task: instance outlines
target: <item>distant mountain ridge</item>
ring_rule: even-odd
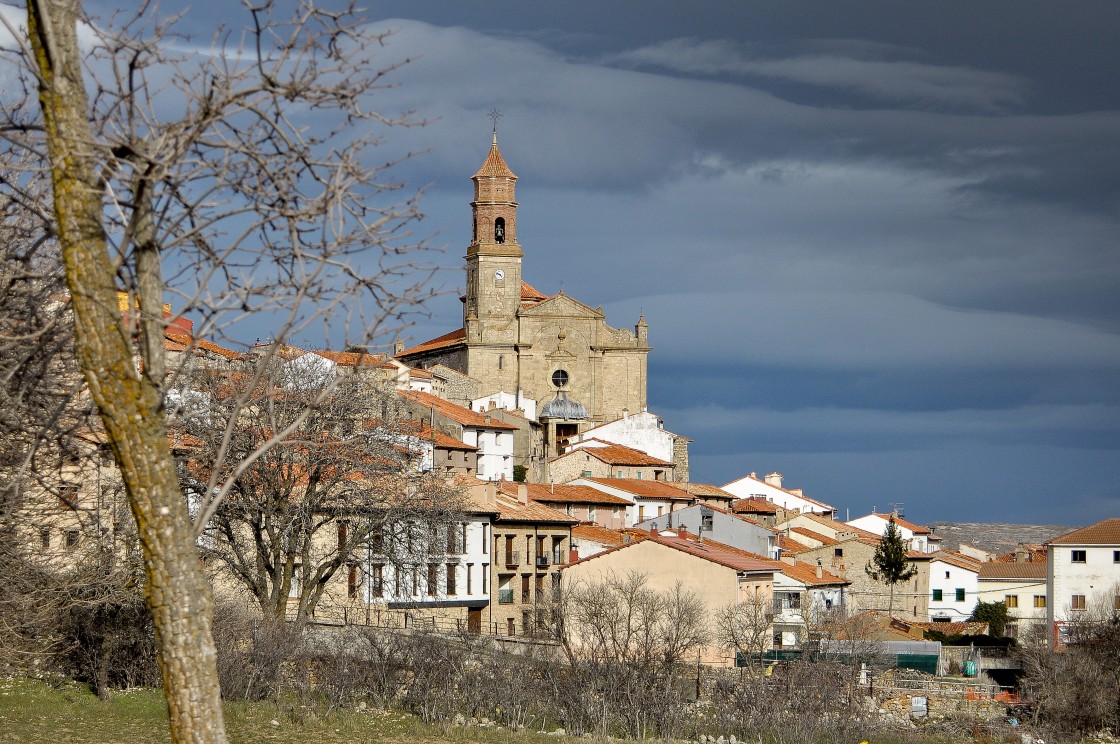
[[[956,551],[962,542],[998,554],[1012,552],[1019,543],[1040,544],[1071,530],[1075,527],[1059,525],[1042,525],[999,523],[956,522],[938,521],[926,525],[943,539],[942,548]]]

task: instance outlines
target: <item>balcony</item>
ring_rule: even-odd
[[[505,589],[499,589],[498,594],[498,598],[499,604],[513,604],[513,589],[507,588]]]
[[[506,551],[504,555],[504,561],[506,566],[519,566],[521,563],[521,557],[519,551]]]
[[[538,569],[547,569],[550,565],[550,559],[548,555],[537,555],[535,560],[535,564]]]

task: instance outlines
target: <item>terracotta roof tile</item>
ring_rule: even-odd
[[[747,497],[749,498],[738,499],[732,503],[732,510],[738,513],[777,514],[778,507],[765,499],[757,497]]]
[[[1054,538],[1048,541],[1047,545],[1120,545],[1120,518],[1109,518],[1085,527],[1077,529]]]
[[[815,586],[845,584],[851,584],[851,581],[842,578],[822,569],[821,576],[817,577],[817,566],[806,562],[796,561],[793,566],[782,562],[782,573],[798,581],[810,586]]]
[[[192,345],[197,349],[216,354],[230,360],[238,360],[243,358],[243,354],[231,350],[208,341],[183,334],[174,333],[169,330],[165,332],[164,345],[165,350],[172,351],[184,351]]]
[[[450,435],[435,429],[423,422],[412,420],[404,420],[397,422],[396,426],[401,434],[432,442],[436,448],[469,451],[477,451],[477,447],[468,444]]]
[[[566,504],[573,503],[615,506],[630,506],[631,502],[623,498],[615,496],[587,486],[532,484],[522,484],[506,481],[499,483],[499,490],[516,497],[520,485],[526,485],[528,498],[534,501],[545,504],[561,503]]]
[[[894,518],[896,525],[903,527],[917,535],[927,535],[932,534],[928,528],[910,522],[896,515]],[[879,517],[885,521],[889,521],[891,514],[873,513],[874,515]]]
[[[427,409],[433,409],[438,413],[464,426],[479,428],[507,430],[515,430],[519,427],[503,422],[483,413],[479,413],[426,392],[410,390],[398,390],[400,396],[422,405]]]
[[[465,328],[461,328],[409,348],[402,351],[394,355],[397,358],[409,356],[425,352],[461,345],[465,340]]]
[[[581,446],[570,450],[554,459],[557,460],[580,453],[585,453],[611,465],[646,466],[659,466],[672,467],[673,463],[654,458],[642,451],[622,445],[606,442],[602,440],[593,439],[585,441],[601,442],[602,446]]]
[[[646,498],[685,501],[694,501],[695,497],[688,494],[678,488],[674,487],[663,481],[620,478],[587,478],[588,481],[627,492],[637,497]]]
[[[522,302],[527,302],[536,303],[550,298],[549,296],[544,294],[537,290],[526,282],[522,280],[520,295]]]
[[[486,159],[478,171],[472,178],[489,177],[493,177],[510,178],[516,180],[517,177],[508,166],[500,152],[495,138]]]
[[[982,580],[1021,579],[1046,581],[1047,575],[1047,569],[1045,561],[1040,562],[990,562],[982,564],[978,570],[978,578]]]
[[[838,540],[822,534],[800,527],[791,527],[790,531],[803,537],[819,542],[824,546],[837,544]]]
[[[983,562],[953,551],[939,551],[930,555],[932,561],[940,561],[967,570],[977,572]]]
[[[699,498],[714,498],[728,501],[730,503],[737,499],[735,496],[714,485],[698,483],[687,481],[666,481],[666,482],[683,491]]]
[[[593,523],[584,522],[572,527],[572,540],[586,540],[604,545],[619,546],[626,543],[626,538],[621,532],[609,529]]]
[[[958,622],[932,622],[906,621],[913,627],[920,628],[924,631],[935,631],[949,636],[956,635],[979,635],[988,633],[989,626],[987,622],[970,621]]]
[[[545,523],[563,525],[573,525],[578,524],[578,520],[550,507],[531,501],[526,505],[499,492],[496,501],[496,505],[499,511],[499,521],[514,522],[526,522]]]
[[[386,359],[385,354],[376,354],[364,352],[341,352],[325,350],[312,350],[311,353],[333,362],[341,367],[380,366]]]
[[[790,537],[780,533],[777,537],[777,544],[784,553],[794,554],[814,549],[807,545],[799,542]]]

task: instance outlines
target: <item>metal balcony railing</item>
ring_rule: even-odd
[[[513,589],[499,589],[498,594],[498,598],[499,604],[509,604],[513,603]]]
[[[521,554],[517,551],[504,551],[504,561],[506,566],[516,566],[521,564]]]

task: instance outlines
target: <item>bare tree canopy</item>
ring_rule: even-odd
[[[17,47],[6,51],[18,75],[3,102],[5,148],[34,159],[49,171],[54,199],[44,201],[32,187],[36,177],[4,179],[5,192],[34,207],[43,224],[42,239],[56,238],[67,285],[77,364],[121,473],[145,557],[147,602],[154,619],[174,741],[225,742],[210,628],[210,594],[198,563],[194,535],[169,444],[165,416],[172,391],[180,398],[202,338],[228,342],[246,318],[264,315],[278,341],[323,326],[346,332],[345,343],[368,346],[417,306],[427,277],[415,261],[407,225],[419,216],[415,201],[385,174],[394,157],[375,162],[371,151],[386,126],[415,122],[375,112],[369,99],[396,65],[377,65],[372,56],[385,39],[366,35],[348,7],[335,13],[300,1],[289,16],[275,16],[271,2],[246,8],[244,29],[219,28],[206,50],[178,37],[150,4],[104,23],[85,17],[79,0],[28,0],[26,28],[7,27]],[[222,458],[258,458],[290,432],[278,431],[252,454],[219,447],[209,470],[228,477],[203,493],[202,514],[213,514],[236,483],[235,466]],[[169,337],[187,349],[170,363],[165,353]],[[49,414],[21,427],[52,425]],[[253,371],[243,378],[251,388],[261,377]],[[307,414],[332,393],[329,385]]]

